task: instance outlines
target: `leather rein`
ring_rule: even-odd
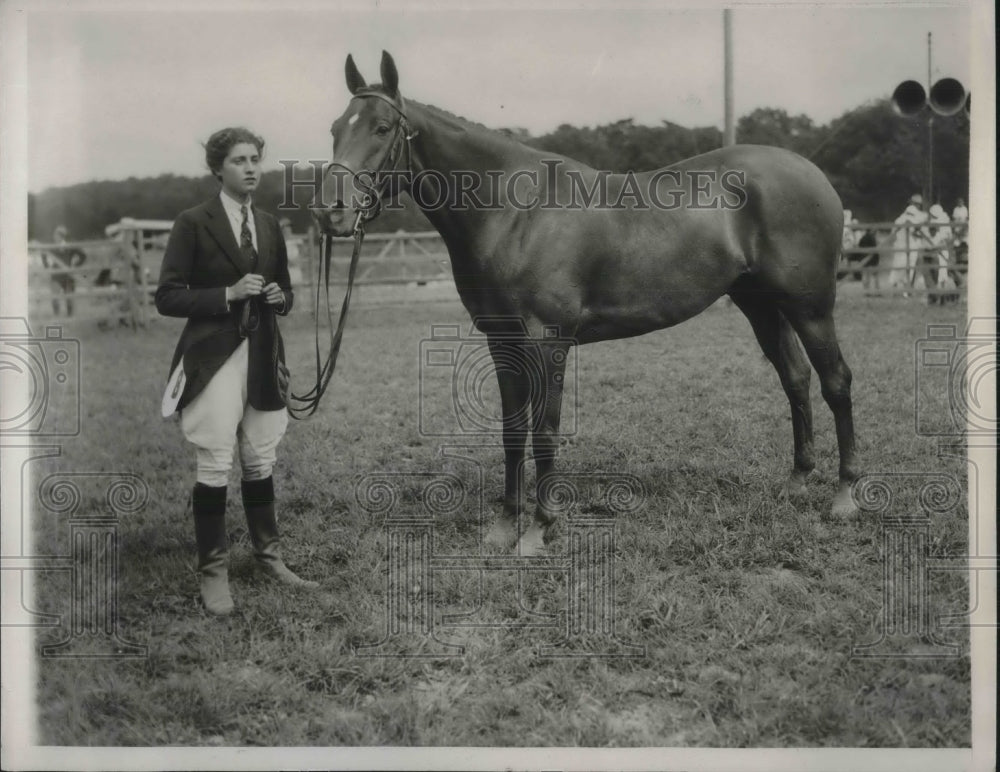
[[[287,402],[288,413],[295,419],[304,419],[315,413],[334,373],[340,349],[357,268],[365,234],[364,225],[380,213],[388,179],[379,184],[379,177],[389,169],[396,171],[398,151],[403,141],[406,145],[407,167],[412,176],[412,151],[410,143],[418,132],[412,131],[404,110],[387,96],[377,91],[355,93],[354,98],[379,98],[391,105],[400,116],[390,148],[374,173],[363,170],[357,173],[341,163],[331,163],[329,168],[340,167],[347,171],[357,183],[362,174],[370,176],[376,185],[364,194],[352,231],[354,242],[348,273],[348,281],[337,326],[324,362],[320,352],[320,334],[319,309],[321,286],[325,291],[328,328],[333,329],[329,287],[333,237],[328,233],[324,233],[322,258],[319,262],[315,297],[315,354],[316,376],[314,386],[303,395],[289,392]],[[277,364],[277,335],[275,330],[274,359]]]

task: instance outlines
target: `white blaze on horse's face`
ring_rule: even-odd
[[[324,178],[321,200],[314,205],[314,213],[321,227],[332,235],[350,235],[365,190],[357,185],[354,176],[361,173],[363,179],[373,180],[375,171],[379,169],[391,151],[399,116],[390,105],[377,98],[353,99],[346,111],[332,124],[331,131],[333,142],[333,160]]]

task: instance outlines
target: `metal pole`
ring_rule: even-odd
[[[927,108],[928,118],[927,129],[928,133],[927,144],[927,189],[925,197],[925,205],[929,208],[933,202],[933,130],[934,114],[931,109]],[[927,87],[927,92],[929,95],[932,84],[932,33],[928,31],[927,38],[927,66],[928,70]]]
[[[927,209],[934,203],[933,190],[933,131],[934,117],[931,113],[928,117],[927,128],[928,162],[927,173],[927,194],[925,198]]]
[[[927,84],[928,82],[928,94],[929,94],[931,85],[932,77],[932,33],[928,31],[927,38],[927,51],[928,73]]]
[[[730,146],[735,144],[735,134],[733,96],[733,67],[732,44],[732,9],[723,9],[724,42],[724,135],[723,142],[724,146]]]

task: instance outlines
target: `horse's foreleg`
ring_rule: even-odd
[[[552,482],[559,441],[559,431],[565,372],[568,355],[569,344],[561,341],[557,343],[536,343],[526,345],[536,364],[531,385],[532,421],[532,442],[536,473],[536,511],[534,520],[522,536],[519,543],[519,551],[523,556],[537,553],[544,545],[547,530],[553,525],[557,516],[557,506],[552,493]]]
[[[524,475],[525,446],[530,426],[530,382],[524,362],[524,350],[519,341],[490,339],[489,344],[497,375],[501,400],[503,426],[502,431],[505,462],[505,478],[502,511],[501,516],[494,522],[486,536],[487,545],[508,547],[514,544],[518,536],[517,523],[525,504]]]

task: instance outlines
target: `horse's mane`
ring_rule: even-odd
[[[480,123],[461,116],[439,107],[404,97],[404,105],[415,105],[422,109],[426,110],[436,117],[444,121],[451,129],[462,132],[472,130],[488,138],[501,143],[523,149],[537,152],[537,149],[515,138],[510,134],[502,130],[490,128]],[[397,100],[386,94],[382,83],[374,83],[361,88],[353,95],[360,96],[366,94],[377,93],[389,98],[396,104]]]
[[[441,119],[452,128],[462,131],[473,130],[494,140],[530,150],[537,150],[501,130],[490,128],[480,123],[458,115],[442,108],[424,103],[411,99],[406,99],[407,104],[413,104]]]

